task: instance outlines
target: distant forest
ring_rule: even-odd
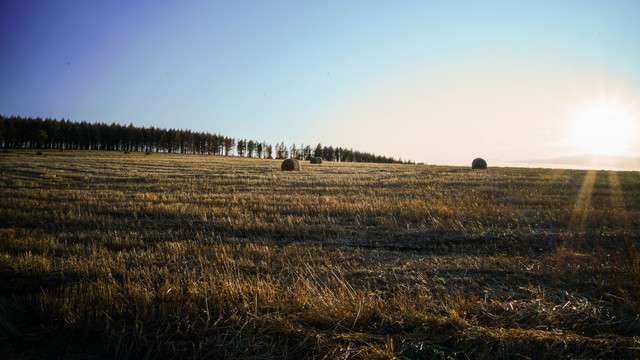
[[[136,127],[131,124],[127,126],[114,123],[108,125],[104,123],[72,122],[68,120],[33,118],[25,118],[17,116],[8,117],[0,115],[0,147],[6,148],[34,149],[135,151],[236,156],[273,159],[283,159],[291,157],[304,160],[317,156],[329,161],[352,162],[403,163],[403,161],[388,157],[339,147],[325,146],[318,144],[315,148],[305,144],[285,146],[285,142],[274,144],[252,140],[230,138],[222,135],[185,130]]]

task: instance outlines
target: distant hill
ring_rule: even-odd
[[[573,154],[549,158],[524,160],[519,162],[544,166],[562,167],[573,168],[577,167],[582,168],[618,170],[631,170],[636,171],[640,170],[640,157],[635,156],[613,155],[600,155],[581,153]]]

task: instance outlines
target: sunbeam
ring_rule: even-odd
[[[619,176],[617,172],[610,171],[608,174],[608,181],[610,188],[610,199],[611,209],[614,211],[619,223],[615,225],[621,226],[625,229],[630,229],[630,224],[627,215],[624,202],[624,198],[622,190],[620,183]]]
[[[586,221],[591,200],[596,174],[596,170],[589,170],[584,177],[581,188],[577,196],[572,212],[569,224],[569,232],[581,234],[586,228]]]

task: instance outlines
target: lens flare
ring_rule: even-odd
[[[635,134],[635,125],[633,116],[626,110],[620,107],[609,105],[602,105],[600,106],[591,108],[579,114],[574,124],[573,136],[571,142],[582,151],[589,153],[601,155],[623,155],[627,154]]]

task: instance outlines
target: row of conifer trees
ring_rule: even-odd
[[[6,148],[36,149],[138,151],[218,155],[284,159],[290,157],[301,159],[308,159],[314,156],[318,156],[330,161],[357,162],[400,163],[403,161],[389,157],[337,147],[317,145],[314,149],[309,145],[294,145],[286,146],[284,142],[273,145],[263,142],[252,140],[236,139],[217,134],[179,129],[166,129],[151,127],[137,127],[132,124],[126,126],[114,123],[110,125],[103,123],[73,122],[69,120],[62,120],[0,115],[0,147]]]

